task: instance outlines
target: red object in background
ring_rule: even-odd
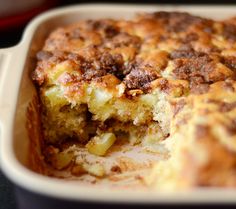
[[[2,18],[0,15],[0,31],[7,31],[22,27],[30,20],[35,16],[40,13],[44,11],[57,5],[58,3],[58,1],[56,0],[52,0],[48,1],[44,0],[39,4],[35,5],[35,7],[28,9],[23,9],[23,11],[18,11],[12,14],[8,15],[4,14],[4,15]],[[1,0],[0,2],[1,4]]]

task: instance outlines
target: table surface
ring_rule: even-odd
[[[14,196],[14,188],[12,184],[8,181],[0,171],[0,209],[15,209],[16,207],[16,202]],[[16,45],[19,41],[21,37],[23,29],[24,28],[19,28],[14,31],[0,33],[0,48],[2,48],[11,46]],[[164,1],[158,1],[158,3],[186,3],[186,1],[180,0],[168,0]],[[87,1],[82,1],[72,0],[66,1],[66,3],[62,0],[58,0],[60,1],[60,5],[63,5],[72,3],[76,3],[80,2],[84,3]],[[190,1],[190,0],[187,2],[194,3],[216,3],[216,1],[211,2],[213,1],[208,0],[204,1],[199,0],[197,1]],[[235,4],[235,0],[225,0],[224,2],[220,1],[219,3],[224,3]],[[149,3],[154,3],[157,1],[147,0],[144,2]],[[128,1],[124,1],[120,0],[122,1],[115,1],[118,2],[122,2],[120,3],[127,2]],[[134,1],[130,0],[130,3],[136,2],[138,1]]]
[[[16,205],[13,191],[13,187],[11,183],[3,176],[1,172],[0,173],[0,209],[12,209],[16,208]]]

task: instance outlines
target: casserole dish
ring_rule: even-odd
[[[76,208],[81,202],[93,204],[96,202],[110,204],[114,203],[119,204],[127,204],[131,206],[142,204],[148,205],[181,203],[188,204],[196,203],[200,204],[209,203],[235,203],[236,199],[236,191],[231,189],[198,189],[191,191],[171,192],[162,192],[128,189],[124,191],[106,186],[87,185],[59,179],[54,179],[35,173],[28,168],[28,161],[29,149],[34,153],[39,152],[37,150],[39,139],[36,131],[33,135],[33,145],[31,140],[27,134],[27,128],[32,130],[32,125],[40,124],[36,115],[33,121],[35,124],[27,124],[27,113],[34,118],[34,112],[27,109],[31,103],[36,92],[29,75],[35,65],[35,54],[41,47],[48,34],[57,27],[71,23],[79,19],[104,18],[117,18],[121,17],[126,18],[132,17],[135,12],[164,10],[169,11],[186,11],[193,14],[219,19],[223,19],[235,15],[235,7],[192,7],[180,6],[176,7],[168,6],[150,6],[94,5],[80,5],[54,10],[41,15],[31,22],[27,28],[19,45],[11,48],[1,50],[0,53],[0,92],[1,152],[1,167],[3,171],[13,183],[17,185],[17,191],[20,208]],[[37,164],[40,159],[35,158],[33,161]]]

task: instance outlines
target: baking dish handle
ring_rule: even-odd
[[[3,90],[3,81],[9,64],[10,58],[11,58],[15,47],[10,47],[12,48],[8,48],[0,49],[0,105],[2,103],[2,99],[3,99],[1,96],[3,95],[1,94]]]
[[[11,96],[7,94],[11,92],[10,89],[6,89],[4,83],[6,79],[9,69],[11,61],[11,60],[15,59],[17,63],[17,61],[18,59],[16,55],[18,50],[18,46],[8,48],[0,49],[0,126],[2,121],[2,119],[5,117],[3,116],[8,110],[8,106],[6,102],[5,102],[8,98],[5,96]],[[7,81],[10,82],[14,79]],[[1,129],[1,125],[0,127]]]
[[[3,115],[4,110],[3,109],[3,105],[4,101],[3,94],[4,89],[3,85],[3,81],[7,70],[7,66],[9,62],[11,52],[11,48],[6,48],[4,49],[0,49],[0,113],[1,111],[0,118],[0,132],[1,134],[2,122],[4,116]],[[0,138],[1,140],[1,136]]]
[[[10,58],[15,48],[16,47],[12,47],[10,48],[6,48],[0,49],[0,90],[2,89],[3,81],[2,81],[4,77],[5,72],[6,74],[6,69],[7,69]]]

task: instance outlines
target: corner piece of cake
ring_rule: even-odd
[[[74,146],[79,146],[98,158],[105,157],[114,144],[125,140],[132,146],[140,145],[144,148],[154,151],[164,147],[167,157],[163,160],[157,161],[149,174],[145,178],[145,183],[161,189],[188,188],[203,186],[236,187],[236,91],[236,20],[215,21],[179,12],[155,12],[139,14],[131,20],[115,19],[81,20],[74,24],[60,28],[52,32],[47,39],[43,48],[37,55],[38,62],[32,76],[37,86],[41,102],[45,160],[59,170],[66,168],[74,158],[76,154],[72,151]],[[89,173],[98,177],[105,176],[102,164],[84,165],[79,164],[70,171],[79,174]]]

